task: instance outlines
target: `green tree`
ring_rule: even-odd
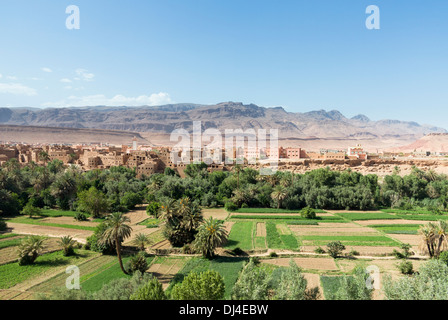
[[[131,295],[130,300],[167,300],[167,298],[164,292],[162,285],[158,280],[157,278],[153,277],[144,285],[138,288],[135,293]]]
[[[199,230],[195,240],[193,243],[193,246],[195,250],[202,253],[204,257],[209,258],[213,258],[215,253],[215,249],[226,241],[228,235],[226,231],[222,222],[216,219],[211,218],[207,220],[199,227]]]
[[[330,300],[372,300],[373,288],[370,288],[366,285],[369,275],[362,267],[356,267],[354,271],[352,276],[344,275],[341,279],[340,283],[340,287],[333,297],[330,298]]]
[[[182,283],[175,285],[171,292],[172,299],[177,300],[221,300],[224,298],[225,290],[225,286],[223,278],[217,271],[209,270],[200,273],[194,272],[190,272],[184,279]]]
[[[40,208],[36,207],[35,208],[30,200],[21,212],[21,214],[30,216],[29,217],[29,218],[33,218],[33,216],[39,216],[42,214],[42,210]]]
[[[307,291],[307,281],[303,275],[300,268],[299,268],[292,258],[291,258],[289,267],[286,271],[282,273],[281,279],[279,283],[279,287],[277,288],[275,298],[281,300],[306,300],[317,299],[319,295],[319,291],[318,287]]]
[[[94,187],[92,187],[88,190],[83,191],[78,194],[78,209],[84,212],[90,213],[94,219],[99,217],[108,210],[108,202],[106,196],[102,192],[98,190]]]
[[[420,265],[419,272],[411,276],[404,276],[396,280],[392,280],[391,276],[385,276],[383,283],[383,290],[387,300],[448,300],[448,266],[442,261],[433,258],[421,266]]]
[[[258,267],[252,258],[244,267],[240,272],[238,279],[233,288],[232,295],[232,300],[267,300],[269,297],[269,278],[267,272],[263,269]]]
[[[127,238],[131,235],[132,229],[127,223],[131,220],[122,213],[116,212],[118,213],[113,213],[108,216],[107,217],[104,223],[105,225],[105,229],[101,236],[100,242],[106,244],[115,245],[116,249],[117,256],[119,261],[120,267],[124,274],[128,274],[124,268],[121,255],[121,245],[123,240]]]
[[[346,249],[344,245],[339,241],[334,241],[327,244],[327,250],[329,254],[332,258],[336,258],[342,254],[343,250],[345,250]]]

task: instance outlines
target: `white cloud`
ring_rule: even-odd
[[[0,93],[4,93],[18,95],[22,95],[33,96],[37,95],[37,90],[23,85],[18,83],[0,83]]]
[[[14,81],[18,80],[19,79],[15,76],[7,76],[6,79]]]
[[[2,74],[0,74],[0,78],[2,78]]]
[[[172,101],[169,94],[161,92],[162,93],[147,95],[143,95],[136,97],[128,97],[121,95],[117,95],[111,98],[108,98],[104,95],[100,94],[96,95],[92,95],[80,97],[76,96],[70,96],[65,100],[57,102],[52,102],[43,104],[42,106],[47,107],[66,107],[97,106],[101,105],[108,106],[145,106],[143,105],[154,106],[172,103]]]
[[[72,83],[72,81],[71,80],[67,78],[64,78],[60,80],[60,82],[65,83]]]
[[[52,70],[50,68],[44,67],[42,68],[41,69],[41,70],[48,73],[52,73]]]
[[[75,78],[75,80],[92,81],[94,81],[93,80],[95,76],[93,73],[88,72],[88,70],[82,69],[78,69],[75,71],[78,76],[78,77]]]

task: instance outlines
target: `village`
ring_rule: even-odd
[[[46,144],[32,145],[14,142],[5,142],[0,145],[0,166],[12,159],[16,159],[22,166],[32,163],[42,165],[49,161],[58,160],[67,165],[75,166],[84,171],[122,166],[135,169],[138,177],[149,176],[155,173],[163,173],[167,167],[174,170],[183,178],[183,172],[187,165],[192,162],[198,150],[191,149],[187,154],[167,146],[156,147],[147,145],[139,145],[136,138],[127,145],[114,145],[99,143],[68,145]],[[262,160],[269,159],[274,159],[281,164],[290,165],[299,164],[305,161],[316,161],[325,164],[331,164],[339,162],[350,163],[357,163],[375,160],[395,161],[418,160],[441,160],[447,156],[448,152],[442,152],[416,151],[407,153],[399,152],[390,152],[372,153],[365,150],[359,143],[358,145],[344,149],[321,149],[317,151],[307,151],[299,147],[280,147],[273,149],[268,148],[257,150],[247,148],[235,147],[231,150],[219,149],[221,154],[217,157],[202,149],[199,154],[203,155],[200,159],[207,164],[209,172],[229,170],[234,163],[255,164]],[[43,159],[42,154],[48,155]]]

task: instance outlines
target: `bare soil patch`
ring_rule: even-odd
[[[8,223],[8,227],[11,228],[13,233],[28,235],[36,235],[52,237],[60,238],[64,236],[71,236],[75,240],[81,243],[86,243],[86,239],[94,233],[88,230],[69,229],[65,228],[46,226],[34,225],[14,223]]]
[[[422,224],[426,223],[424,221],[406,220],[396,220],[398,219],[389,220],[385,219],[387,220],[367,220],[357,221],[358,224],[366,226],[373,225],[380,225],[387,224],[385,225],[405,224]]]
[[[256,236],[259,237],[266,237],[266,224],[264,223],[257,223],[257,229]]]
[[[320,276],[319,274],[307,273],[303,273],[304,276],[307,281],[307,288],[310,289],[314,288],[315,287],[319,287],[320,297],[318,300],[324,300],[323,289],[321,286],[320,280]]]
[[[147,272],[152,273],[161,283],[165,290],[169,285],[169,284],[176,274],[180,271],[184,264],[186,260],[184,259],[176,259],[170,258],[165,260],[161,263],[153,264],[150,267]]]
[[[228,212],[223,208],[214,208],[210,209],[203,209],[202,211],[204,219],[208,219],[211,217],[215,219],[221,220],[225,220],[228,216]]]
[[[71,225],[89,227],[95,227],[100,223],[89,221],[77,221],[72,217],[49,217],[40,220],[41,222],[50,223],[60,224]]]
[[[15,247],[9,247],[0,249],[0,264],[4,264],[16,261],[18,258],[17,250],[17,246],[13,246]],[[59,239],[51,238],[46,240],[45,239],[43,253],[47,253],[56,251],[60,250]]]
[[[315,270],[330,271],[334,271],[339,270],[333,259],[327,258],[293,258],[294,262],[300,267],[306,270]],[[277,259],[262,260],[262,263],[265,263],[279,266],[283,266],[285,267],[289,266],[290,258],[279,258]]]

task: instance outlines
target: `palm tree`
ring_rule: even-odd
[[[207,220],[199,227],[199,231],[193,244],[194,249],[201,252],[205,258],[213,258],[216,248],[224,243],[227,239],[228,234],[222,222],[216,219],[211,218]]]
[[[168,198],[170,199],[166,200],[163,202],[161,207],[163,218],[167,219],[171,219],[176,213],[176,202],[174,199]]]
[[[280,185],[277,185],[274,190],[271,194],[271,198],[274,200],[276,200],[278,205],[278,209],[280,209],[281,205],[283,200],[287,198],[288,194],[287,189],[284,187]]]
[[[236,171],[237,177],[237,189],[239,189],[240,183],[240,174],[242,170],[242,169],[241,165],[237,164],[236,164],[234,168],[235,173]]]
[[[146,250],[146,246],[149,246],[152,242],[147,234],[140,233],[136,235],[132,243],[139,248],[140,251],[144,251]]]
[[[434,256],[434,231],[430,222],[429,224],[421,226],[419,230],[418,230],[420,235],[422,236],[422,248],[424,251],[427,250],[431,258]]]
[[[203,222],[203,218],[202,211],[200,207],[196,205],[192,205],[189,210],[188,213],[183,216],[183,222],[186,230],[190,231],[194,230]]]
[[[76,243],[76,242],[72,237],[68,236],[65,236],[60,239],[59,244],[62,248],[64,253],[64,256],[69,256],[73,254],[74,252],[74,247]]]
[[[22,240],[18,248],[19,260],[19,265],[33,264],[44,248],[44,238],[37,236],[31,236]]]
[[[447,242],[447,237],[448,223],[444,220],[440,220],[434,225],[435,230],[435,234],[437,242],[436,245],[437,245],[436,249],[435,254],[438,257],[443,249],[446,247],[448,240]]]
[[[45,166],[50,160],[50,157],[48,153],[44,151],[40,151],[42,152],[39,152],[38,157],[40,161],[44,162]]]
[[[121,270],[126,274],[128,274],[125,270],[123,266],[121,255],[121,245],[122,241],[130,236],[133,229],[126,223],[131,221],[128,217],[123,215],[123,213],[117,212],[109,215],[106,219],[104,223],[106,228],[100,238],[100,243],[112,245],[116,245],[116,250]]]

